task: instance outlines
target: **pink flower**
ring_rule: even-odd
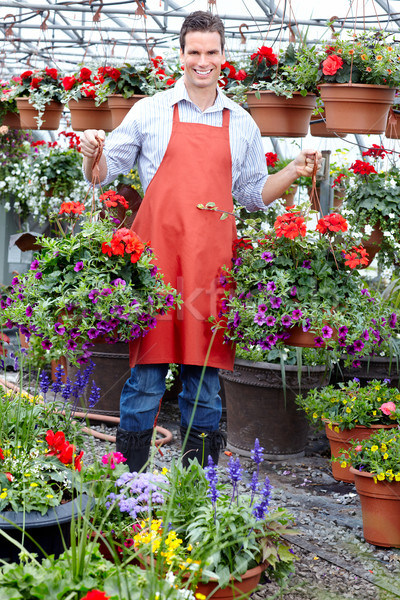
[[[360,445],[358,445],[354,448],[356,452],[360,452],[362,450],[362,446]]]
[[[102,463],[106,465],[109,465],[111,469],[115,469],[115,465],[121,463],[126,462],[127,459],[124,457],[122,453],[118,452],[110,452],[102,457]]]
[[[391,402],[384,403],[380,406],[380,410],[386,415],[388,416],[392,414],[392,413],[396,411],[396,407],[395,403],[390,401]]]

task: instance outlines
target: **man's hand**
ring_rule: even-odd
[[[318,151],[310,149],[302,150],[299,155],[294,159],[294,165],[299,176],[311,177],[314,170],[315,162],[317,162],[317,170],[319,169],[322,163],[322,154]]]
[[[103,130],[99,130],[89,129],[90,130],[85,130],[81,136],[80,143],[81,147],[81,151],[84,157],[94,160],[95,156],[96,156],[99,145],[97,138],[104,142],[105,138],[105,133]]]

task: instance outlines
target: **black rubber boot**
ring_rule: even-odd
[[[138,472],[143,469],[148,460],[149,456],[150,446],[153,433],[153,428],[138,432],[127,431],[118,427],[116,437],[116,451],[122,453],[127,460],[130,472]]]
[[[186,445],[183,451],[182,464],[185,468],[189,466],[189,459],[192,460],[196,458],[202,467],[208,465],[208,456],[210,456],[216,466],[218,463],[220,451],[226,446],[226,435],[219,431],[206,431],[202,432],[197,430],[192,429],[189,434]],[[181,434],[181,440],[183,444],[187,432],[187,429],[181,426],[180,430]]]

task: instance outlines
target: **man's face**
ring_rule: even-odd
[[[188,32],[185,37],[185,44],[184,51],[181,50],[180,55],[181,62],[184,66],[184,78],[186,86],[190,90],[209,88],[215,88],[221,72],[221,66],[225,61],[225,55],[221,48],[221,39],[218,32]]]

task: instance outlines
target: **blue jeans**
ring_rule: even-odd
[[[142,365],[140,364],[131,369],[131,375],[122,389],[120,403],[120,428],[129,431],[141,431],[152,428],[159,408],[160,401],[165,391],[165,378],[168,371],[168,364]],[[205,373],[201,388],[192,426],[193,430],[204,431],[217,431],[222,412],[221,399],[219,395],[220,386],[217,368],[207,367]],[[181,413],[181,426],[188,427],[190,421],[202,371],[202,366],[182,365],[181,370],[182,391],[179,395],[179,406]]]

